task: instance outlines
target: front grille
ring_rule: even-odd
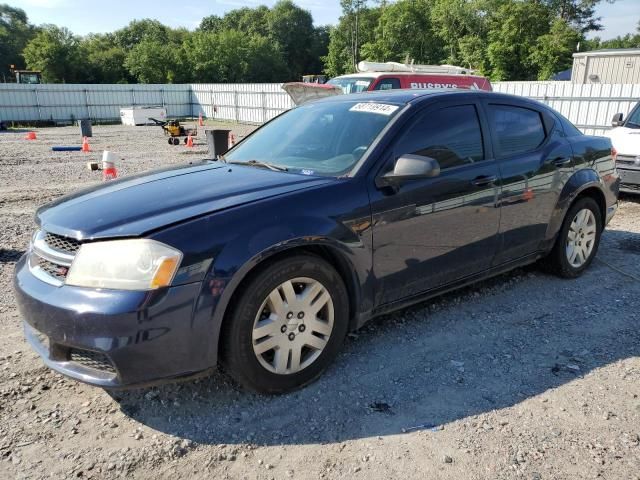
[[[116,371],[113,365],[107,356],[101,353],[81,349],[71,348],[69,351],[69,359],[73,362],[83,365],[85,367],[108,373],[115,374]]]
[[[54,249],[70,254],[75,254],[80,246],[80,242],[74,239],[58,235],[47,232],[45,237],[45,241],[48,246]]]
[[[29,261],[29,266],[33,274],[44,282],[57,286],[61,286],[65,281],[71,264],[81,245],[79,241],[71,238],[40,230],[34,236]]]
[[[626,183],[622,182],[621,187],[627,190],[632,190],[640,192],[640,185],[636,184]]]
[[[47,260],[41,257],[38,257],[38,266],[45,272],[50,276],[60,281],[64,281],[66,277],[68,272],[68,268],[64,266],[58,265]]]

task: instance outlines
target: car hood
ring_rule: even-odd
[[[63,197],[39,209],[36,214],[37,223],[46,231],[75,238],[79,240],[114,237],[139,236],[156,229],[202,215],[329,182],[333,179],[267,170],[255,167],[207,162],[197,165],[192,165],[156,171],[107,183]]]
[[[635,129],[624,127],[617,127],[606,132],[606,134],[611,140],[613,146],[619,154],[624,155],[635,156],[640,155],[640,129]]]
[[[287,92],[296,106],[298,106],[314,100],[343,94],[341,87],[328,84],[305,83],[299,82],[293,82],[284,84],[280,87]]]

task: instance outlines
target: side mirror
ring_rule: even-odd
[[[614,127],[623,126],[624,122],[622,113],[617,113],[613,116],[612,121],[612,126]]]
[[[406,154],[397,159],[394,170],[376,178],[376,186],[380,188],[391,186],[397,186],[406,181],[420,179],[435,177],[440,174],[440,167],[437,161],[430,157],[416,155]]]

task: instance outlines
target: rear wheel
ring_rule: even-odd
[[[557,275],[567,278],[574,278],[580,276],[592,262],[597,252],[603,227],[601,211],[596,201],[589,197],[584,197],[579,199],[572,205],[567,214],[553,249],[547,258],[543,262],[548,269]]]
[[[223,334],[223,361],[229,374],[243,386],[262,393],[283,393],[303,386],[315,380],[333,360],[337,354],[347,331],[348,323],[348,298],[344,283],[333,267],[319,257],[308,255],[298,255],[269,266],[251,280],[240,295]]]

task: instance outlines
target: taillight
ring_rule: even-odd
[[[611,156],[614,161],[618,160],[617,159],[617,154],[618,154],[617,150],[613,147],[611,149]]]

